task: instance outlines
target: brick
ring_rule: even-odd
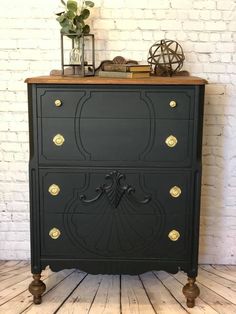
[[[126,50],[131,50],[129,51],[136,50],[141,50],[141,49],[145,51],[147,50],[145,46],[144,48],[142,41],[133,41],[131,42],[132,41],[126,43]]]
[[[149,8],[150,6],[150,2],[149,0],[135,1],[125,0],[124,8],[125,7],[135,9],[142,9]],[[166,6],[165,7],[166,9]]]
[[[206,33],[203,32],[199,34],[199,40],[202,41],[209,42],[209,35],[210,34]]]
[[[216,44],[216,51],[218,51],[222,53],[223,52],[235,52],[235,44],[233,43],[224,43],[220,42]]]
[[[213,21],[209,22],[206,22],[205,25],[205,29],[208,30],[218,31],[222,31],[226,30],[227,26],[226,28],[226,23],[222,21]]]
[[[200,15],[199,16],[200,20],[210,20],[211,19],[210,12],[209,10],[202,10],[201,12],[200,10]]]
[[[217,9],[222,10],[228,10],[232,11],[236,9],[236,4],[234,0],[217,0],[216,3],[217,5]]]
[[[220,61],[225,62],[232,62],[232,55],[229,53],[225,53],[220,56]]]
[[[142,20],[137,21],[137,28],[143,30],[149,30],[156,29],[157,27],[157,21],[155,19],[145,20],[142,19]]]
[[[194,49],[196,52],[203,53],[209,53],[214,52],[215,48],[215,47],[216,46],[211,43],[197,43],[194,45]]]
[[[231,81],[229,75],[220,74],[219,77],[219,82],[223,83],[227,83],[228,85]]]
[[[119,40],[121,41],[111,41],[107,42],[106,48],[110,50],[120,51],[125,49],[126,47],[126,42],[124,41]]]
[[[0,125],[0,131],[8,131],[9,130],[9,126],[8,122],[1,122]]]
[[[177,32],[176,36],[177,42],[178,40],[181,41],[186,41],[188,37],[187,36],[186,32],[182,31],[178,31],[180,32]]]
[[[107,0],[103,0],[103,6],[107,8],[121,8],[125,7],[126,3],[125,5],[125,0],[112,0],[114,1]]]
[[[6,209],[9,211],[14,212],[28,212],[29,210],[29,204],[24,202],[21,202],[13,200],[12,202],[8,202],[6,205]]]
[[[182,29],[182,25],[180,21],[163,21],[161,24],[161,30],[180,30]],[[154,26],[156,23],[156,21],[153,21],[153,29],[155,27],[157,26]]]
[[[171,7],[174,9],[191,9],[193,5],[193,2],[192,1],[184,0],[171,0]],[[164,0],[163,2],[165,2]]]
[[[153,40],[153,33],[149,31],[144,31],[143,30],[142,35],[143,40]],[[138,30],[133,32],[132,31],[131,38],[136,40],[140,39],[141,31]]]
[[[121,30],[131,30],[131,31],[138,28],[138,24],[137,21],[133,20],[131,20],[127,22],[127,20],[118,20],[114,23],[113,24],[113,28],[115,28]]]
[[[202,11],[198,10],[189,10],[188,13],[189,20],[199,20],[200,12]]]
[[[191,30],[191,31],[195,30],[200,31],[198,30],[203,30],[204,28],[204,27],[203,23],[199,23],[199,21],[185,21],[187,22],[183,22],[183,29],[186,30]]]
[[[160,1],[152,0],[148,0],[147,7],[147,8],[152,9],[159,9],[159,10],[164,9],[168,9],[172,6],[170,6],[170,2],[168,1]],[[132,2],[134,1],[126,0],[128,2]]]
[[[190,40],[194,42],[197,41],[198,41],[198,33],[196,32],[186,32],[188,33],[185,32]]]
[[[221,37],[222,36],[218,33],[211,33],[210,36],[210,41],[219,41]]]
[[[102,19],[100,20],[95,20],[93,23],[93,27],[96,29],[103,29],[108,30],[113,29],[115,28],[115,24],[113,20]],[[128,26],[126,22],[126,27]]]
[[[203,9],[214,9],[216,8],[216,4],[214,0],[206,0],[202,1],[198,0],[199,1],[193,1],[193,6],[194,8],[202,10]]]
[[[232,23],[235,19],[234,16],[234,11],[224,11],[222,10],[221,12],[222,16],[222,20],[227,21],[227,22],[232,21]],[[230,27],[229,28],[230,30]]]
[[[204,62],[209,62],[210,61],[210,57],[212,57],[208,54],[204,53],[200,54],[200,52],[197,56],[197,59],[201,62],[206,63]]]
[[[212,20],[221,20],[222,19],[222,15],[221,11],[217,10],[219,11],[211,11],[210,16]]]
[[[143,12],[142,13],[142,18],[149,19],[159,19],[157,20],[163,19],[166,13],[166,12],[167,11],[163,10],[157,12],[153,10],[149,9],[143,9],[139,11]]]
[[[220,62],[221,58],[221,54],[219,53],[212,53],[211,55],[210,53],[210,58],[209,59],[211,64],[215,63],[216,62]]]
[[[20,242],[22,241],[29,242],[30,236],[29,232],[9,232],[11,233],[6,233],[5,236],[5,240],[8,241],[20,241]],[[0,234],[1,236],[1,232]]]
[[[206,93],[209,95],[224,95],[225,93],[225,86],[221,84],[208,84],[210,85],[206,85]]]
[[[223,32],[221,35],[221,41],[231,42],[232,40],[232,32]]]

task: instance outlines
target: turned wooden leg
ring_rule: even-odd
[[[33,296],[33,300],[34,304],[40,304],[42,299],[42,295],[46,289],[46,285],[40,280],[41,276],[41,274],[33,274],[33,279],[34,279],[29,286],[29,290],[30,292]]]
[[[195,306],[195,299],[199,296],[200,292],[199,288],[198,287],[195,283],[196,279],[195,277],[191,278],[192,277],[188,277],[188,283],[184,286],[182,291],[185,296],[187,300],[187,302],[186,302],[188,307],[191,308]]]

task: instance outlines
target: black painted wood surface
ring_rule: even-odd
[[[28,84],[30,144],[30,189],[32,273],[38,273],[49,264],[53,271],[69,267],[76,267],[91,273],[142,273],[149,270],[165,270],[176,273],[180,267],[192,277],[197,275],[198,242],[201,176],[201,155],[204,85],[155,85],[69,85],[57,84]],[[169,135],[174,135],[179,142],[172,149],[166,145],[165,140]],[[53,137],[60,133],[65,139],[63,146],[56,146],[53,142]],[[171,241],[168,237],[170,230],[178,230],[180,234],[179,241]],[[56,241],[49,236],[49,232],[55,226],[62,233]],[[181,195],[177,198],[170,196],[170,189],[174,186],[181,187]],[[53,197],[48,190],[53,183],[60,187],[60,193]],[[57,108],[54,103],[58,98],[63,104]],[[178,105],[172,109],[169,104],[173,99]]]

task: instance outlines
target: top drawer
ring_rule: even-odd
[[[193,119],[194,99],[194,86],[105,86],[64,86],[46,86],[37,88],[37,115],[40,117],[68,117],[91,118],[136,118],[181,119]]]

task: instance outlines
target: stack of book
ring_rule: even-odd
[[[108,65],[104,65],[103,70],[99,72],[99,76],[102,77],[107,77],[126,78],[142,78],[149,77],[150,75],[151,69],[149,65],[128,64],[127,64],[106,64]]]

